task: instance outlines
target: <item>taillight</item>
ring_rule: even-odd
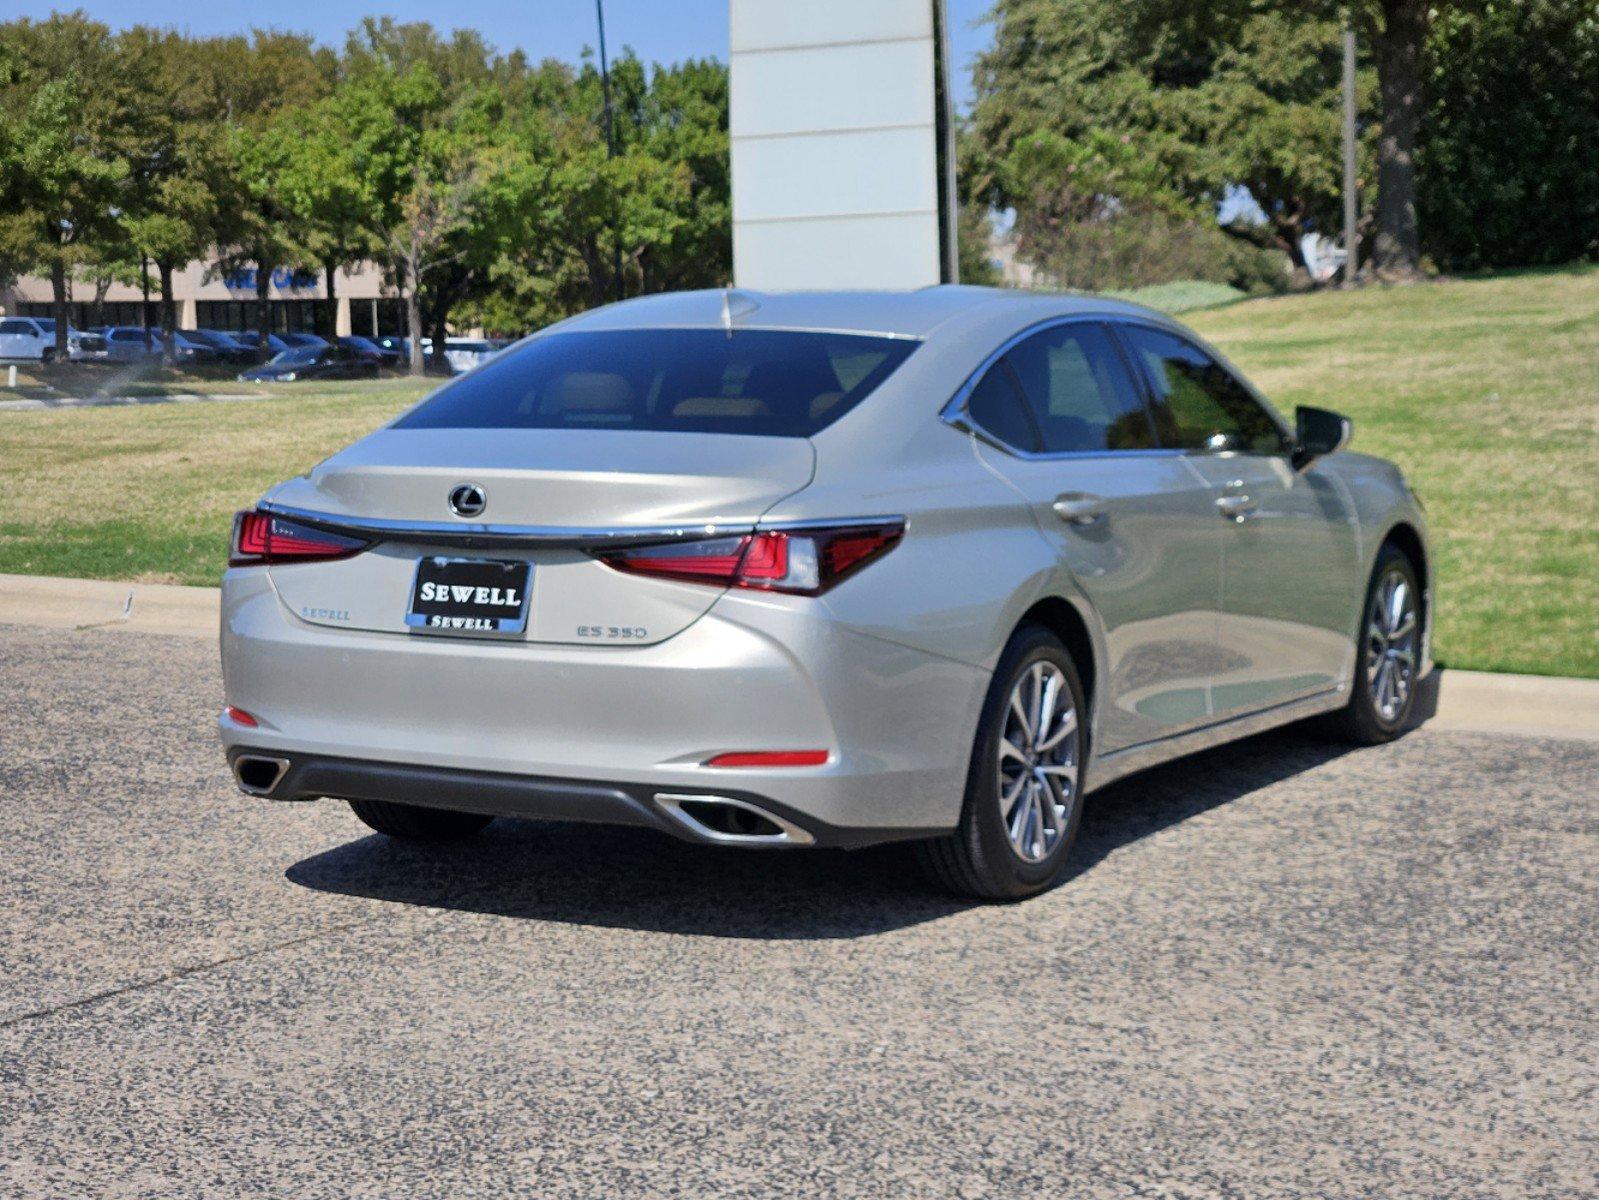
[[[764,531],[749,535],[695,540],[599,554],[599,559],[615,569],[632,573],[726,587],[819,595],[891,549],[903,534],[903,521],[879,524]]]
[[[368,546],[368,542],[304,525],[261,510],[245,510],[235,515],[229,566],[242,566],[333,559],[357,554]]]

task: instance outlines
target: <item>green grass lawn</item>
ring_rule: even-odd
[[[1438,656],[1455,667],[1599,677],[1599,267],[1251,301],[1194,312],[1189,321],[1230,355],[1287,412],[1302,402],[1340,409],[1356,420],[1355,448],[1397,459],[1426,502],[1437,557]],[[400,380],[374,383],[278,385],[266,399],[198,404],[0,413],[0,571],[205,584],[215,582],[223,566],[229,518],[274,482],[297,473],[394,415],[429,386]]]
[[[249,505],[271,484],[297,474],[390,418],[434,385],[401,379],[371,382],[278,384],[263,399],[129,407],[0,412],[0,572],[215,585],[224,566],[232,512]]]

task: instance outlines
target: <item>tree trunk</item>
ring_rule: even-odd
[[[257,303],[257,329],[258,333],[257,362],[265,363],[272,356],[269,343],[271,331],[270,288],[273,264],[257,259],[256,264],[255,287]]]
[[[336,265],[329,261],[325,264],[326,294],[325,312],[326,327],[323,335],[332,343],[337,337],[337,319],[338,303],[336,293]]]
[[[408,255],[405,265],[406,271],[405,294],[408,346],[408,369],[411,376],[420,376],[425,372],[422,354],[422,317],[418,292],[418,274],[416,256]]]
[[[1380,278],[1404,280],[1420,277],[1421,260],[1416,211],[1415,149],[1421,108],[1422,59],[1428,23],[1428,9],[1425,0],[1383,0],[1383,27],[1377,34],[1375,44],[1383,123],[1378,146],[1378,186],[1373,268]]]
[[[54,360],[58,363],[66,363],[69,358],[68,326],[69,320],[65,259],[58,247],[58,253],[51,259],[52,314],[55,324]]]
[[[107,326],[104,309],[107,294],[111,285],[115,281],[109,276],[100,276],[95,279],[95,292],[91,307],[91,326],[97,328]]]
[[[435,373],[450,374],[450,369],[446,355],[447,323],[447,304],[441,295],[434,304],[432,315],[432,343],[431,368]]]
[[[165,365],[174,366],[176,359],[175,331],[176,327],[175,310],[172,281],[173,267],[171,261],[157,261],[160,283],[161,305],[162,360]]]

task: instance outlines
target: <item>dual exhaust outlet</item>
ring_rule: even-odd
[[[812,844],[815,838],[800,826],[750,801],[731,797],[692,793],[655,793],[653,805],[693,840],[723,845],[762,846],[804,846]],[[243,753],[232,761],[232,770],[240,790],[254,797],[271,798],[292,767],[289,758]],[[540,816],[536,800],[531,796],[524,816]],[[640,824],[657,824],[643,819]]]

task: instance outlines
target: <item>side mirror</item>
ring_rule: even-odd
[[[1347,445],[1352,435],[1352,424],[1349,418],[1333,411],[1301,405],[1296,411],[1296,443],[1292,459],[1295,470],[1302,470],[1316,459],[1336,452]]]

